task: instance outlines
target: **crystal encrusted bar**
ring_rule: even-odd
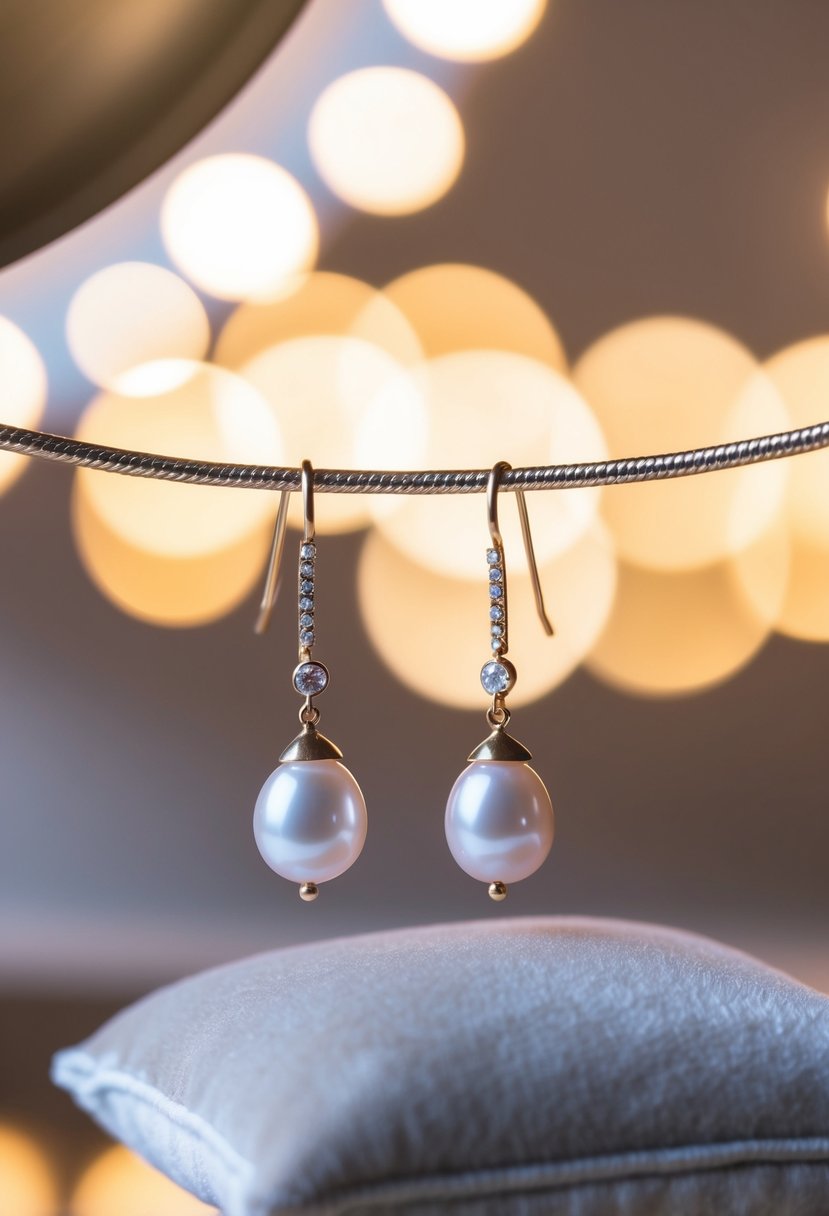
[[[300,545],[299,556],[298,600],[298,637],[300,654],[310,651],[315,642],[315,573],[316,545],[311,541],[305,541]]]
[[[488,591],[489,597],[490,641],[492,652],[495,657],[505,654],[508,648],[506,590],[504,556],[503,549],[499,546],[492,546],[486,550],[489,579]]]

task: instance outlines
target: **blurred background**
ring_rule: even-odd
[[[551,913],[653,920],[715,935],[829,992],[825,695],[829,666],[829,455],[664,484],[531,494],[528,501],[555,638],[545,639],[535,615],[511,498],[502,504],[510,582],[515,734],[530,746],[557,810],[557,840],[548,863],[498,906],[451,861],[442,832],[446,794],[486,727],[478,671],[487,654],[484,498],[318,496],[318,656],[332,669],[321,726],[342,748],[367,797],[371,831],[361,860],[309,907],[259,859],[250,830],[255,795],[296,728],[294,603],[283,594],[267,637],[252,634],[277,498],[267,493],[154,483],[0,455],[0,1211],[3,1216],[194,1213],[200,1206],[106,1143],[48,1082],[48,1058],[138,994],[202,967],[279,945],[421,922]],[[817,4],[689,6],[645,0],[310,0],[284,7],[232,62],[187,60],[205,96],[146,118],[155,139],[100,146],[119,171],[90,167],[101,189],[85,193],[47,147],[59,187],[31,173],[44,215],[9,204],[0,285],[0,421],[146,451],[238,462],[396,469],[541,464],[655,453],[773,432],[829,417],[828,8]],[[153,85],[152,56],[185,54],[188,9],[123,0],[83,28],[84,74],[113,92]],[[77,53],[42,21],[36,36],[43,129],[55,135],[46,100],[77,79]],[[94,109],[77,128],[88,139],[103,111]],[[297,532],[285,549],[290,587]]]

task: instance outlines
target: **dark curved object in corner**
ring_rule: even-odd
[[[139,183],[198,133],[231,99],[269,55],[307,0],[4,0],[0,6],[0,267],[9,264],[76,227]]]

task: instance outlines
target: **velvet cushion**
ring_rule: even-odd
[[[700,937],[651,926],[596,920],[548,918],[447,925],[369,935],[282,950],[221,967],[162,989],[115,1017],[85,1043],[56,1056],[53,1077],[110,1132],[227,1216],[265,1216],[272,1213],[492,1216],[713,1216],[810,1216],[829,1211],[829,999],[739,953]]]

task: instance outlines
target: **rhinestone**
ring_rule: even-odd
[[[503,635],[504,629],[502,624],[495,623],[491,625],[491,633],[493,637],[499,637]]]
[[[312,596],[302,596],[299,601],[299,606],[302,611],[307,612],[312,612],[314,608],[314,600]]]
[[[502,587],[494,583],[490,584],[489,591],[490,597],[495,600],[502,598]]]
[[[505,642],[503,638],[496,638],[492,640],[491,647],[494,656],[499,656],[505,649]]]
[[[495,548],[489,548],[487,551],[487,561],[490,565],[499,563],[500,559],[499,551]]]
[[[514,682],[514,671],[506,662],[493,660],[485,663],[481,671],[481,684],[486,692],[492,694],[505,693],[511,688]]]
[[[315,640],[313,631],[309,629],[300,631],[300,642],[302,646],[309,647],[313,645]]]
[[[300,585],[301,592],[305,595],[312,595],[314,591],[314,583],[310,580],[303,580]]]
[[[300,552],[301,558],[305,560],[314,560],[316,553],[316,546],[311,542],[305,542],[301,545]]]
[[[300,565],[300,574],[308,579],[314,576],[314,566],[312,562],[308,561],[303,561]]]
[[[490,618],[494,621],[500,621],[503,617],[503,608],[499,605],[495,604],[490,609]]]
[[[491,582],[498,582],[502,581],[503,573],[500,566],[491,566],[489,570],[489,577]]]
[[[312,615],[305,612],[300,618],[300,625],[307,629],[313,628],[314,623],[314,619]]]
[[[329,680],[329,674],[325,666],[320,663],[310,661],[300,664],[295,670],[293,676],[293,684],[296,691],[305,696],[311,696],[321,693],[327,687]]]

